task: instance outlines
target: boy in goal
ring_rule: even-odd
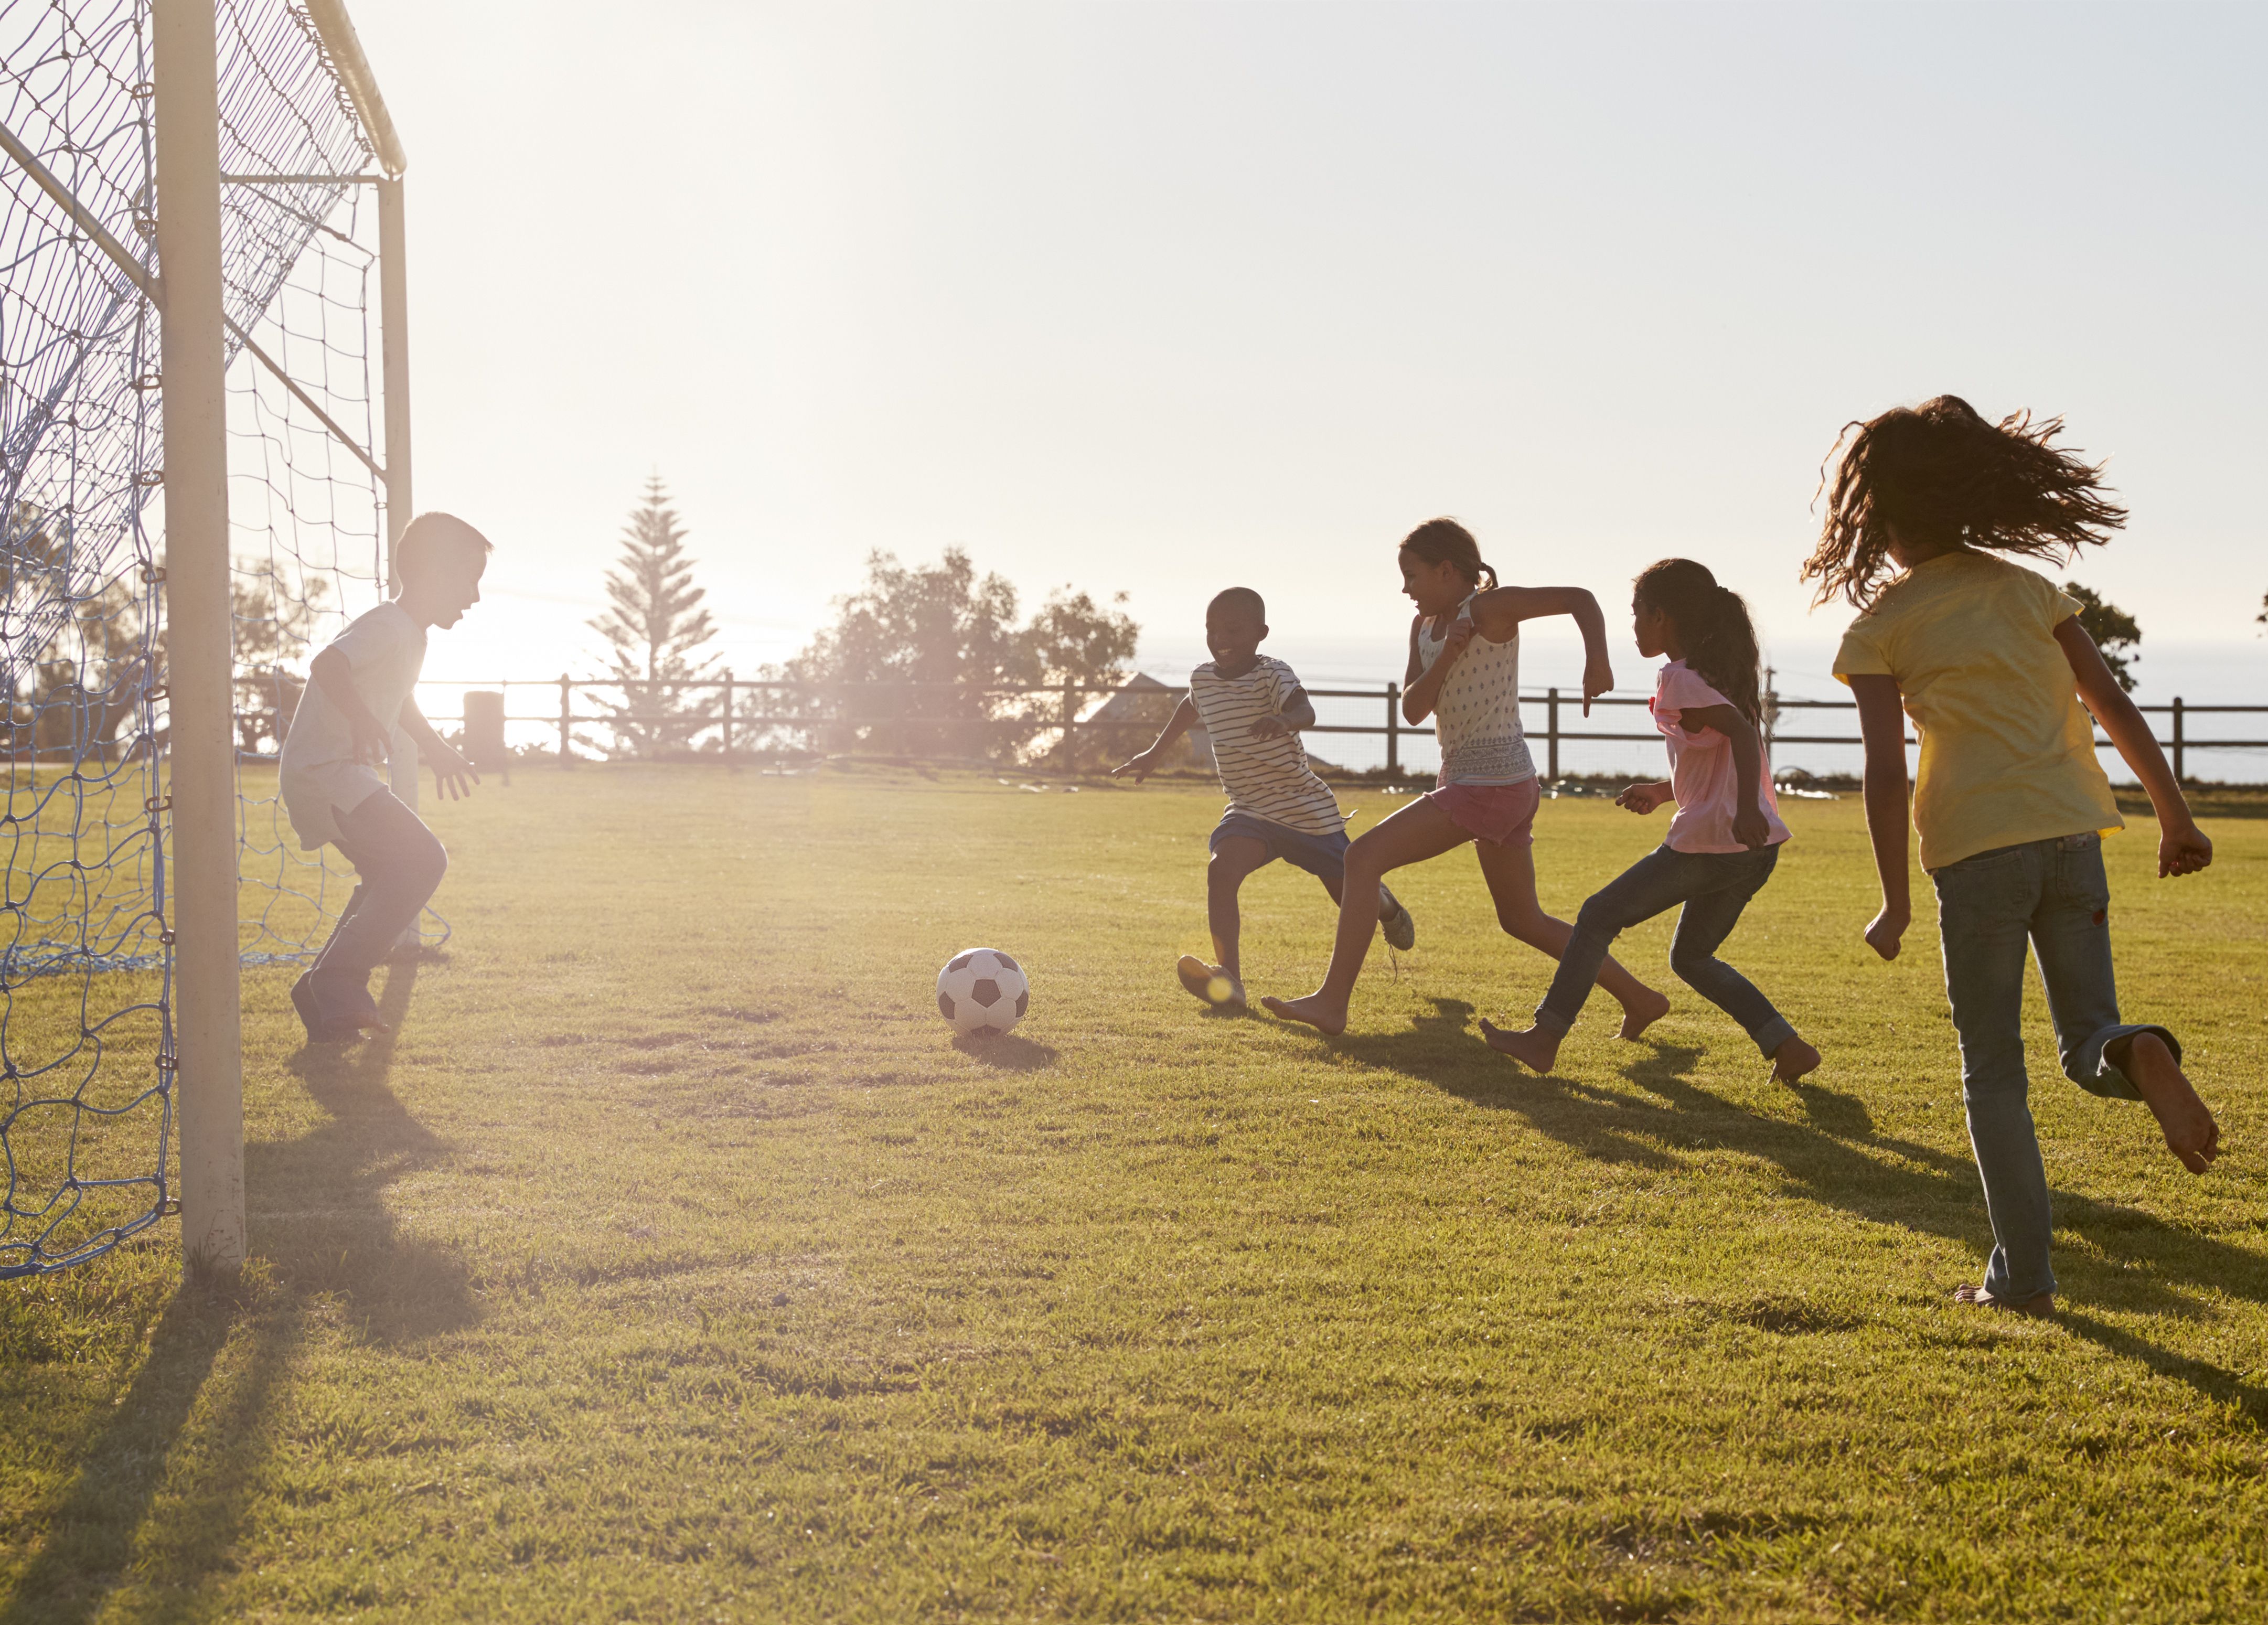
[[[1208,915],[1218,963],[1209,965],[1192,954],[1181,957],[1176,974],[1186,990],[1216,1006],[1243,1006],[1247,1000],[1241,975],[1239,891],[1243,879],[1278,857],[1318,877],[1336,903],[1341,895],[1348,840],[1336,797],[1309,768],[1299,734],[1316,723],[1313,706],[1290,666],[1257,651],[1269,632],[1261,595],[1241,586],[1218,593],[1206,610],[1206,643],[1214,658],[1193,670],[1189,686],[1155,744],[1112,771],[1143,780],[1193,724],[1205,727],[1229,805],[1209,839]],[[1381,885],[1376,905],[1388,944],[1404,951],[1414,945],[1415,923],[1407,909]]]
[[[435,770],[438,792],[453,799],[468,795],[479,776],[425,721],[413,699],[431,627],[452,628],[475,602],[491,544],[475,527],[448,514],[426,512],[404,529],[396,551],[397,596],[357,618],[313,659],[308,686],[289,727],[279,765],[280,793],[296,835],[308,851],[334,844],[355,865],[358,882],[316,962],[291,988],[291,1000],[312,1043],[343,1041],[385,1028],[368,989],[368,976],[418,916],[446,871],[446,851],[422,820],[391,792],[383,771],[397,721]]]

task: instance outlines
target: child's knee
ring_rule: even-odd
[[[1525,942],[1532,939],[1539,934],[1543,915],[1539,909],[1531,906],[1498,902],[1495,915],[1501,930],[1516,939]]]

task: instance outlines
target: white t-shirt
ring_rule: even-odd
[[[350,812],[388,783],[380,769],[355,761],[351,731],[344,713],[311,680],[292,718],[281,754],[278,780],[286,811],[304,848],[311,850],[338,839],[335,812]],[[426,631],[391,599],[356,619],[329,647],[345,655],[355,690],[379,721],[391,731],[416,685],[427,643]]]
[[[1476,629],[1440,689],[1433,710],[1441,758],[1439,784],[1512,785],[1532,780],[1536,774],[1526,746],[1519,707],[1519,629],[1501,643],[1488,641]],[[1438,629],[1431,621],[1420,623],[1417,642],[1421,673],[1430,671],[1446,647],[1448,630],[1456,620],[1470,618],[1470,595],[1453,615],[1441,618]]]
[[[1327,835],[1341,833],[1345,824],[1332,792],[1310,769],[1298,733],[1256,739],[1248,732],[1255,721],[1277,714],[1300,684],[1292,670],[1283,661],[1262,655],[1252,670],[1235,679],[1222,676],[1209,661],[1191,673],[1190,696],[1208,733],[1230,809],[1305,834]]]
[[[1648,710],[1666,741],[1671,765],[1671,783],[1677,809],[1664,840],[1668,848],[1684,853],[1739,853],[1749,849],[1733,835],[1733,823],[1740,805],[1740,783],[1730,739],[1712,726],[1690,734],[1684,732],[1680,718],[1683,709],[1731,704],[1728,699],[1680,659],[1663,665]],[[1791,836],[1778,812],[1769,764],[1761,761],[1757,801],[1766,822],[1768,844],[1785,842]]]

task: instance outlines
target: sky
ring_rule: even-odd
[[[2268,17],[2260,7],[2027,5],[821,4],[357,0],[354,18],[407,148],[417,503],[471,517],[498,542],[488,603],[432,649],[430,677],[531,677],[594,669],[603,575],[648,475],[668,483],[720,625],[719,653],[743,676],[799,649],[877,548],[917,562],[958,546],[1037,602],[1056,585],[1126,596],[1152,670],[1185,671],[1213,592],[1245,584],[1267,596],[1275,651],[1326,677],[1395,677],[1407,624],[1393,544],[1435,513],[1463,518],[1508,581],[1589,585],[1618,617],[1635,571],[1667,553],[1699,557],[1752,601],[1776,662],[1819,693],[1845,608],[1813,611],[1798,580],[1822,460],[1847,420],[1951,390],[1991,413],[2061,414],[2132,507],[2130,533],[2074,571],[2141,621],[2145,680],[2268,689],[2268,644],[2255,636],[2268,569],[2259,510],[2268,100],[2257,92]],[[1537,638],[1538,681],[1574,650]]]

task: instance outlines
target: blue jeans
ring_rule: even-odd
[[[1714,956],[1751,899],[1774,871],[1778,854],[1778,844],[1734,853],[1683,853],[1663,845],[1584,902],[1559,967],[1535,1018],[1538,1027],[1561,1037],[1572,1027],[1619,931],[1683,903],[1670,955],[1672,969],[1689,985],[1734,1018],[1769,1056],[1795,1032],[1762,992],[1741,973]]]
[[[441,842],[413,812],[387,790],[374,790],[351,811],[335,810],[338,848],[357,869],[357,884],[306,979],[321,1020],[376,1017],[376,1005],[368,990],[369,974],[387,957],[404,931],[415,923],[445,874],[448,861]]]
[[[1983,1284],[1992,1295],[2021,1300],[2056,1288],[2050,1261],[2051,1222],[2048,1188],[2031,1114],[2021,1025],[2027,941],[2036,954],[2065,1075],[2091,1092],[2112,1098],[2140,1099],[2132,1084],[2105,1057],[2105,1047],[2143,1032],[2157,1033],[2178,1060],[2181,1046],[2164,1027],[2120,1022],[2108,927],[2109,896],[2099,835],[2090,832],[1987,850],[1931,871],[1938,899],[1947,987],[1961,1049],[1964,1105],[1995,1242]]]

